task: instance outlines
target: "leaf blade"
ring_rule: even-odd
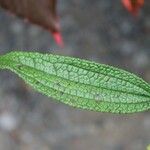
[[[142,111],[150,109],[150,85],[140,78],[126,71],[109,66],[96,63],[88,61],[75,58],[61,56],[55,55],[49,54],[51,55],[46,54],[19,52],[13,52],[3,56],[5,61],[7,65],[4,68],[10,69],[17,74],[38,91],[46,95],[63,102],[72,106],[90,110],[105,112],[120,113],[130,113]],[[7,64],[10,61],[12,63]]]

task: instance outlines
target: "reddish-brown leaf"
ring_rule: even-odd
[[[52,33],[57,43],[61,46],[63,45],[62,38],[61,40],[60,28],[57,15],[56,12],[56,4],[57,0],[0,0],[0,6],[3,8],[8,10],[13,13],[19,17],[23,18],[27,20],[28,20],[33,23],[41,26],[46,29],[47,29],[52,32]],[[56,32],[58,37],[59,34],[59,41],[58,39],[56,40]]]
[[[124,6],[129,12],[135,16],[137,15],[140,9],[143,5],[144,4],[144,0],[122,0],[122,2]]]

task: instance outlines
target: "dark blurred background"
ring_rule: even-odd
[[[150,112],[139,113],[128,115],[120,115],[104,113],[100,113],[77,109],[68,106],[53,100],[36,92],[25,84],[17,75],[7,71],[0,71],[0,150],[86,150],[144,150],[150,142]],[[16,17],[11,16],[0,8],[0,52],[1,54],[15,50],[30,51],[37,51],[77,57],[112,65],[129,71],[139,75],[145,80],[150,83],[150,4],[149,0],[145,0],[145,4],[139,14],[139,17],[134,17],[126,11],[122,5],[120,0],[93,0],[73,0],[69,1],[61,0],[58,3],[58,9],[65,46],[63,49],[58,47],[49,33],[39,27],[24,22]]]

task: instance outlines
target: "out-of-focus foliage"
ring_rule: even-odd
[[[124,6],[129,12],[135,16],[137,16],[141,7],[143,6],[144,2],[144,0],[122,0],[122,2]]]
[[[56,5],[57,1],[55,0],[0,0],[0,6],[5,9],[6,9],[12,13],[33,23],[39,25],[44,28],[48,30],[52,33],[56,41],[61,47],[63,44],[60,33],[60,27],[57,14],[56,11]]]

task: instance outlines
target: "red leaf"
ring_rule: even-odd
[[[28,20],[32,23],[39,25],[48,30],[52,32],[52,34],[55,33],[59,33],[60,35],[60,28],[57,15],[56,12],[56,4],[57,0],[0,0],[0,6],[3,8],[8,10],[13,13],[19,17],[26,19],[24,20]],[[55,38],[56,42],[61,46],[63,42]]]
[[[122,2],[124,6],[129,12],[135,16],[137,16],[138,13],[140,9],[143,5],[144,4],[144,0],[122,0]]]

